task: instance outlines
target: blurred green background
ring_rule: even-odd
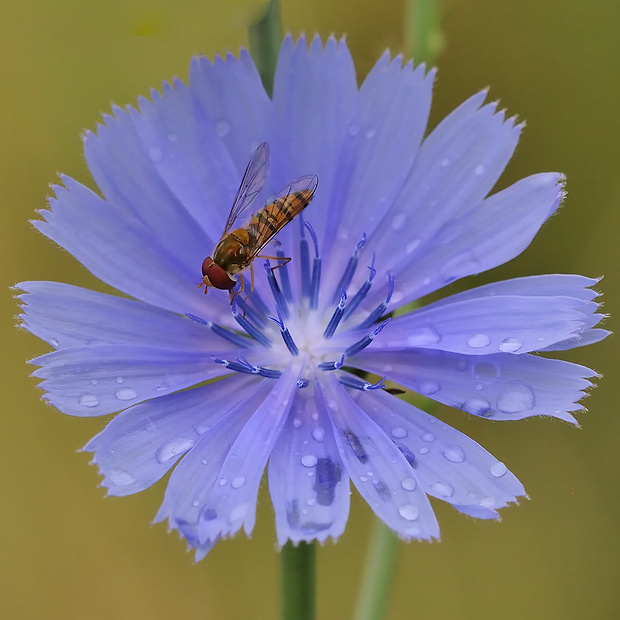
[[[3,330],[1,439],[0,610],[1,618],[124,619],[206,618],[219,620],[274,617],[277,612],[278,561],[271,506],[263,491],[254,536],[222,542],[197,566],[176,536],[149,525],[163,495],[162,484],[131,498],[103,500],[97,473],[77,451],[105,422],[69,418],[42,404],[25,360],[47,350],[38,340],[13,328],[16,307],[8,292],[2,296]],[[620,421],[616,341],[611,337],[601,344],[566,355],[607,375],[587,401],[589,412],[580,414],[581,431],[555,420],[537,419],[495,424],[451,411],[437,411],[442,418],[467,433],[508,464],[525,485],[532,500],[503,510],[502,523],[474,521],[435,501],[442,532],[442,543],[402,545],[388,617],[537,619],[620,618],[618,486]],[[600,284],[608,311],[618,315],[620,286],[618,282],[620,167],[620,4],[611,0],[514,0],[452,0],[445,5],[444,33],[448,45],[438,60],[439,75],[435,90],[433,124],[473,92],[490,84],[490,96],[527,121],[527,129],[500,186],[537,171],[560,170],[568,175],[569,199],[522,257],[479,278],[477,282],[548,272],[569,272],[607,276]],[[237,49],[246,42],[246,25],[261,11],[262,1],[222,0],[176,3],[169,0],[3,2],[0,8],[0,51],[3,93],[0,99],[0,235],[2,290],[23,279],[54,279],[89,286],[100,286],[85,270],[26,223],[43,206],[58,170],[91,184],[81,149],[80,131],[93,127],[112,102],[127,104],[174,74],[186,78],[190,55]],[[405,52],[402,2],[283,0],[283,26],[294,33],[346,34],[362,79],[384,48]],[[320,618],[350,618],[371,524],[370,509],[354,494],[349,525],[338,544],[327,544],[318,551],[318,609]]]

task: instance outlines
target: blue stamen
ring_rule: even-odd
[[[369,334],[350,346],[345,350],[345,356],[352,356],[358,353],[369,345],[374,339],[390,321],[389,317],[386,321],[385,321]]]
[[[377,321],[382,316],[383,316],[391,299],[394,289],[395,278],[392,274],[388,273],[388,292],[385,301],[380,303],[358,327],[359,328],[365,328],[369,327]]]
[[[348,387],[353,388],[358,390],[369,391],[383,389],[385,383],[386,377],[383,378],[375,384],[371,384],[363,381],[355,377],[348,375],[343,375],[338,377],[340,383]]]
[[[306,222],[305,226],[308,230],[313,241],[315,252],[315,257],[313,261],[312,273],[309,297],[310,295],[310,309],[316,310],[318,306],[318,296],[320,287],[321,273],[321,261],[319,253],[318,240],[315,232],[312,226]]]
[[[245,348],[251,346],[251,342],[246,337],[236,333],[231,330],[227,329],[189,313],[185,315],[192,320],[209,328],[212,332],[233,344]]]
[[[355,295],[348,304],[343,317],[344,320],[348,319],[364,298],[370,289],[374,278],[376,274],[376,269],[374,268],[375,258],[375,253],[373,252],[371,263],[372,264],[367,267],[370,272],[368,279],[363,284]]]
[[[301,283],[301,287],[302,297],[306,298],[310,297],[311,282],[310,269],[309,246],[308,241],[305,236],[305,223],[302,216],[300,216],[300,261]]]
[[[366,234],[364,233],[360,242],[358,243],[354,252],[348,263],[344,273],[337,287],[331,302],[336,303],[338,299],[339,290],[347,289],[352,279],[356,269],[360,253],[364,246],[367,240]]]
[[[302,379],[298,379],[296,383],[297,387],[301,389],[307,387],[309,384],[309,380],[305,378],[300,378]]]
[[[269,378],[277,378],[281,376],[282,372],[278,370],[255,366],[251,364],[244,358],[239,358],[235,361],[225,360],[212,356],[213,361],[231,370],[247,374],[254,374]]]
[[[279,318],[268,317],[273,321],[280,327],[280,331],[283,339],[289,351],[293,356],[297,356],[299,352],[298,348],[293,339],[288,329],[285,325],[283,318],[278,305],[276,303],[276,310]]]
[[[246,308],[252,306],[257,315],[257,320],[261,325],[265,325],[267,317],[270,312],[268,307],[256,289],[254,289],[249,295],[245,297]],[[244,291],[250,290],[251,285],[243,275],[239,276],[244,279]],[[260,320],[258,317],[260,314]]]
[[[282,315],[286,320],[291,315],[289,314],[288,305],[281,291],[270,265],[269,261],[267,260],[264,265],[265,270],[267,274],[269,284],[276,304],[279,308]]]
[[[285,263],[277,270],[280,277],[281,290],[287,302],[292,302],[292,294],[288,270],[288,263]],[[275,241],[276,251],[276,255],[279,259],[283,259],[287,258],[284,253],[280,241]]]
[[[320,370],[328,371],[337,370],[343,366],[345,359],[345,355],[342,355],[341,360],[334,362],[323,362],[317,365]]]
[[[345,289],[344,288],[341,292],[340,300],[324,332],[323,337],[326,339],[330,339],[333,335],[337,327],[341,320],[343,315],[347,297]]]
[[[244,330],[257,341],[265,347],[269,349],[272,345],[271,340],[266,336],[245,317],[237,310],[238,303],[236,297],[233,305],[233,309],[232,313],[235,320],[240,326]]]

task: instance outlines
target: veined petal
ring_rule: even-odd
[[[132,494],[147,488],[153,484],[175,465],[179,458],[192,449],[201,436],[229,411],[243,401],[253,397],[261,379],[251,376],[236,376],[191,390],[177,392],[135,405],[117,415],[104,429],[86,444],[83,451],[94,452],[93,462],[104,476],[102,484],[108,491],[108,495],[121,496]]]
[[[538,350],[577,335],[586,328],[585,321],[593,310],[588,303],[569,297],[531,297],[512,295],[501,295],[490,297],[472,298],[451,303],[447,299],[438,305],[432,304],[395,319],[384,329],[377,343],[377,348],[402,350],[403,346],[416,348],[435,349],[468,355],[482,355],[503,352],[520,354]],[[594,309],[599,305],[593,303]]]
[[[29,362],[41,367],[31,374],[45,380],[38,386],[47,393],[44,398],[65,414],[87,417],[98,416],[121,410],[139,402],[186,388],[228,373],[224,367],[214,362],[212,356],[221,356],[231,355],[228,351],[211,353],[173,350],[150,347],[111,345],[102,345],[69,348],[56,351],[34,359]]]
[[[63,177],[66,188],[55,186],[56,199],[50,199],[50,209],[41,212],[45,219],[32,222],[37,229],[69,252],[97,277],[119,290],[135,298],[171,311],[181,313],[192,312],[199,315],[204,311],[204,296],[197,285],[201,280],[199,272],[191,272],[161,245],[158,238],[143,224],[124,211],[106,202],[86,187],[67,177]],[[214,294],[210,300],[216,320],[228,307],[228,300]]]
[[[430,539],[439,537],[439,528],[428,498],[417,482],[414,470],[404,456],[380,427],[370,419],[331,374],[321,378],[317,404],[325,410],[331,420],[337,445],[342,459],[355,486],[377,516],[402,538]]]
[[[303,541],[317,540],[322,543],[329,537],[336,539],[343,533],[349,512],[350,498],[349,478],[342,464],[330,422],[321,408],[317,407],[311,389],[300,390],[289,416],[269,459],[269,487],[275,514],[278,543],[281,547],[289,540],[296,544]]]
[[[29,331],[58,349],[85,346],[112,344],[146,346],[155,346],[163,348],[210,352],[216,349],[227,349],[234,350],[232,345],[205,327],[185,317],[147,304],[62,283],[44,282],[22,282],[15,286],[26,293],[18,296],[23,303],[23,325]]]
[[[367,414],[388,435],[410,463],[422,489],[428,494],[469,512],[475,510],[477,518],[500,518],[496,510],[525,495],[524,488],[514,475],[500,462],[470,438],[425,412],[379,389],[376,393],[361,392],[356,402]]]
[[[495,420],[515,420],[538,415],[553,416],[576,424],[574,417],[567,412],[584,409],[578,402],[592,384],[588,379],[597,376],[595,372],[582,366],[558,360],[536,357],[530,354],[518,355],[500,353],[483,356],[463,355],[434,350],[413,349],[400,351],[386,351],[365,350],[351,359],[356,366],[392,380],[429,398],[475,415]]]

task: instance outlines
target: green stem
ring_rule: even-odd
[[[281,551],[281,599],[282,603],[281,616],[282,620],[313,620],[315,616],[315,559],[316,543],[308,543],[302,542],[296,547],[288,541]]]
[[[439,0],[407,0],[405,7],[405,48],[417,63],[424,62],[433,64],[446,45],[441,28],[442,11]]]
[[[272,96],[274,78],[278,55],[282,39],[280,16],[279,0],[271,0],[266,13],[260,20],[250,26],[248,30],[249,38],[249,48],[267,93]]]
[[[354,620],[380,620],[385,617],[386,606],[393,582],[399,545],[397,537],[378,517],[374,522],[373,530],[366,560],[365,568],[358,597],[356,612],[354,616]]]

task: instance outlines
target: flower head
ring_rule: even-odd
[[[480,518],[498,518],[498,510],[525,493],[508,468],[471,439],[384,389],[385,380],[476,416],[496,421],[543,415],[569,420],[595,373],[585,367],[532,354],[576,347],[603,339],[591,279],[576,275],[547,275],[521,278],[473,288],[390,319],[391,312],[456,280],[500,265],[522,252],[563,199],[563,177],[555,173],[536,174],[488,197],[512,154],[522,128],[479,93],[468,99],[426,135],[434,73],[384,54],[358,89],[352,60],[344,41],[294,41],[288,36],[281,49],[272,100],[266,95],[250,56],[192,60],[189,87],[177,80],[132,107],[118,108],[85,141],[86,159],[102,196],[66,176],[36,228],[71,253],[96,276],[130,298],[115,296],[55,282],[23,282],[24,326],[56,349],[34,360],[46,399],[64,413],[84,417],[119,412],[85,447],[101,471],[109,495],[124,496],[148,488],[173,468],[157,520],[167,520],[202,558],[219,539],[253,528],[259,484],[266,465],[279,543],[338,538],[347,521],[351,481],[381,520],[404,539],[436,539],[440,533],[428,496],[444,500],[463,513]],[[199,290],[201,264],[218,243],[247,162],[263,141],[270,145],[270,170],[255,204],[257,210],[274,192],[299,178],[317,174],[319,181],[311,206],[279,232],[273,254],[293,260],[275,270],[276,261],[255,260],[253,294],[236,296],[231,309],[226,292]]]

